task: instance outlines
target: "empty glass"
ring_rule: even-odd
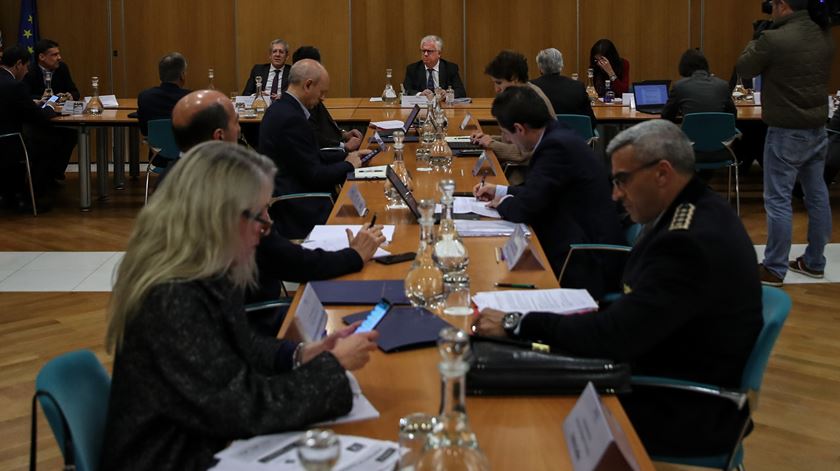
[[[297,450],[298,455],[301,465],[308,471],[330,471],[337,462],[339,458],[341,449],[339,439],[331,430],[325,429],[310,429],[299,440]]]

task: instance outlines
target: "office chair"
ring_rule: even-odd
[[[151,174],[161,175],[176,161],[180,158],[180,150],[176,142],[172,128],[172,123],[171,119],[149,120],[147,141],[154,154],[149,160],[146,172],[146,178],[144,204],[148,201],[149,191],[149,182]]]
[[[735,116],[730,113],[712,112],[704,113],[691,113],[684,116],[682,126],[682,130],[692,142],[695,153],[708,153],[726,150],[731,157],[717,162],[696,162],[695,166],[696,170],[712,170],[726,167],[728,171],[727,200],[731,201],[732,174],[734,170],[735,178],[736,211],[740,216],[740,202],[739,179],[737,170],[739,163],[732,149],[733,142],[741,137],[741,133],[736,126]]]
[[[32,414],[30,456],[30,471],[35,469],[37,441],[37,404],[39,401],[64,458],[65,469],[74,469],[80,471],[98,471],[106,422],[111,382],[109,375],[92,352],[88,350],[79,350],[56,357],[44,365],[37,376],[35,386],[36,390],[32,402]]]
[[[37,217],[37,208],[35,200],[34,188],[32,179],[30,159],[26,145],[22,135],[19,131],[14,133],[11,133],[0,135],[0,140],[5,139],[10,139],[15,140],[20,143],[20,146],[23,152],[27,179],[31,201],[32,207],[33,215]]]
[[[633,376],[631,381],[634,386],[649,386],[675,389],[713,396],[734,402],[740,412],[746,407],[747,413],[740,434],[731,452],[719,455],[687,457],[652,456],[652,460],[685,465],[712,468],[729,471],[735,468],[743,470],[743,439],[749,425],[751,412],[757,409],[759,393],[764,373],[773,347],[781,331],[792,305],[790,297],[781,289],[763,286],[762,290],[763,316],[764,324],[748,359],[742,374],[740,387],[734,390],[729,390],[716,386],[683,380],[646,376]]]
[[[592,125],[591,118],[585,115],[569,114],[557,114],[556,117],[557,121],[564,123],[573,130],[585,140],[587,144],[594,147],[595,143],[600,139],[597,130],[593,130]]]

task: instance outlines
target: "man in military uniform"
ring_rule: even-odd
[[[612,161],[613,198],[621,201],[634,221],[645,225],[644,232],[630,253],[623,275],[624,297],[597,313],[566,316],[534,312],[521,314],[485,309],[472,328],[477,334],[539,340],[558,350],[581,356],[609,358],[630,363],[634,374],[670,377],[728,387],[739,387],[742,371],[762,326],[760,280],[755,272],[756,256],[751,242],[741,222],[727,202],[704,186],[694,175],[694,155],[690,142],[675,124],[662,120],[644,122],[617,135],[607,149]],[[645,446],[651,454],[683,455],[728,452],[738,435],[743,418],[729,401],[680,391],[635,387],[633,392],[619,398]]]

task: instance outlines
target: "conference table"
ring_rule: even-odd
[[[481,448],[487,454],[493,469],[572,470],[563,433],[563,421],[577,400],[577,396],[560,396],[480,397],[468,396],[466,403],[469,421]],[[335,432],[391,440],[397,440],[399,418],[417,411],[437,415],[440,404],[441,384],[437,367],[440,358],[436,348],[431,347],[388,354],[378,350],[372,353],[370,362],[362,369],[354,373],[361,385],[363,393],[381,414],[377,419],[333,426]],[[328,224],[360,224],[369,222],[373,213],[377,215],[377,224],[396,225],[393,240],[384,248],[393,254],[417,250],[419,242],[419,225],[408,209],[386,209],[383,180],[375,181],[349,181],[344,184],[328,220]],[[504,262],[498,262],[495,253],[507,240],[503,237],[463,238],[470,258],[468,270],[471,293],[495,290],[494,282],[532,283],[539,288],[558,288],[558,283],[550,268],[509,271]],[[456,181],[456,191],[469,191],[481,180],[470,172],[478,157],[454,157],[450,171],[418,171],[415,156],[416,144],[406,144],[404,159],[413,181],[413,193],[418,200],[425,198],[441,199],[436,186],[442,178]],[[616,418],[627,435],[641,470],[655,469],[615,395],[606,395],[601,397],[606,408]],[[339,280],[363,280],[404,279],[412,262],[389,265],[368,262],[362,271],[344,276]],[[327,306],[330,332],[343,326],[343,316],[371,309],[365,306]],[[304,288],[298,290],[280,331],[280,337],[299,338],[294,319],[294,313]],[[447,109],[450,135],[464,134],[480,128],[474,123],[466,131],[458,128],[466,110]],[[347,194],[354,185],[366,201],[369,211],[365,217],[359,217]],[[474,316],[441,316],[449,323],[468,332]],[[506,180],[494,155],[488,151],[495,173],[486,177],[487,182],[505,184]],[[370,165],[383,165],[393,161],[393,151],[391,146],[375,158]],[[536,237],[532,237],[536,254],[545,267],[549,267],[545,254]],[[408,115],[409,109],[379,109],[380,113]],[[355,118],[366,113],[357,108]]]

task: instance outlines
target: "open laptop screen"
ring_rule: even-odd
[[[634,88],[635,100],[637,108],[647,106],[661,106],[667,103],[668,97],[668,86],[663,83],[658,83],[656,84],[634,84]]]
[[[397,191],[400,196],[406,204],[414,216],[418,219],[421,217],[418,209],[416,200],[409,190],[404,184],[397,174],[393,170],[389,164],[386,170],[386,176],[389,181]]]

